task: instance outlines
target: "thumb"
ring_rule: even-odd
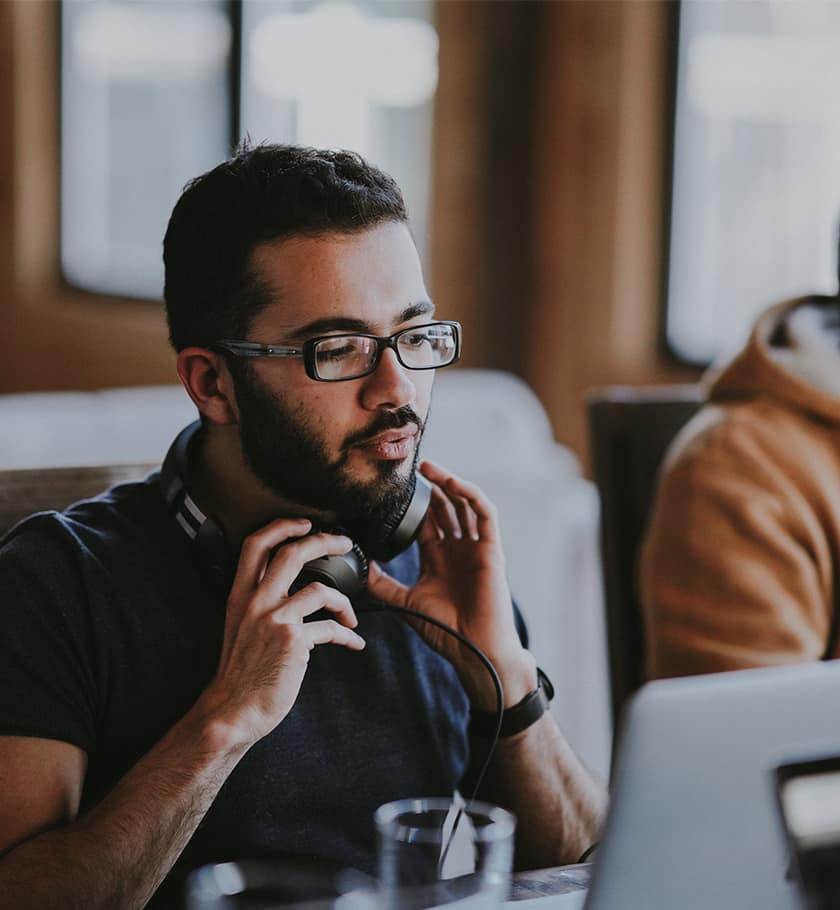
[[[406,607],[410,588],[383,572],[377,563],[372,561],[369,566],[368,583],[368,590],[378,601],[400,607]]]

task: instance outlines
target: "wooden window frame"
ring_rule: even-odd
[[[47,389],[91,388],[177,381],[162,303],[90,293],[69,286],[61,277],[59,261],[59,226],[60,86],[59,75],[60,5],[52,0],[0,3],[0,143],[0,275],[4,275],[4,330],[0,335],[0,392]]]

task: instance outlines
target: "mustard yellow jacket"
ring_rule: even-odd
[[[744,350],[708,383],[708,403],[677,437],[666,459],[640,563],[640,587],[644,612],[648,677],[655,678],[815,660],[823,656],[829,640],[840,562],[840,399],[788,370],[778,352],[785,318],[802,300],[777,305],[759,319]],[[810,305],[838,307],[837,298],[807,298]],[[840,381],[840,351],[836,365]]]

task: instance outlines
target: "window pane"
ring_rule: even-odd
[[[437,80],[437,35],[431,23],[432,3],[419,0],[362,0],[319,3],[308,0],[247,0],[243,3],[241,129],[254,141],[294,142],[323,148],[347,148],[359,152],[397,179],[405,195],[413,230],[422,257],[426,246],[433,103]]]
[[[224,2],[178,0],[174,2],[74,2],[62,3],[61,264],[68,282],[93,291],[159,299],[162,289],[161,242],[171,209],[185,182],[228,156],[231,136],[229,74],[231,27]]]
[[[836,87],[840,84],[840,2],[807,0],[737,0],[694,2],[681,3],[667,331],[668,342],[683,358],[705,363],[741,343],[757,311],[785,297],[812,292],[835,293],[836,284],[837,221],[840,210],[840,118]]]

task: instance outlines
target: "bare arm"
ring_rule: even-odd
[[[188,713],[121,779],[100,804],[76,818],[85,768],[84,753],[69,744],[12,737],[0,738],[0,893],[9,907],[127,910],[144,906],[171,868],[236,764],[252,744],[280,724],[295,702],[312,647],[329,642],[360,650],[365,642],[350,629],[357,621],[345,596],[315,583],[288,597],[288,589],[305,561],[327,553],[346,553],[351,543],[345,538],[315,535],[276,547],[309,531],[309,522],[277,520],[246,540],[228,603],[222,653],[216,676]],[[302,619],[325,607],[338,619],[304,623]],[[21,788],[28,788],[30,796],[20,798]],[[44,759],[45,769],[33,764]]]
[[[0,861],[0,891],[8,907],[55,908],[124,908],[143,907],[168,873],[245,748],[222,724],[215,724],[198,706],[182,719],[122,779],[101,803],[77,820],[67,824],[44,803],[29,813],[28,822],[35,825],[24,840],[9,850]],[[49,780],[51,790],[62,775],[34,784],[33,799],[40,801],[39,792]],[[37,831],[56,824],[61,825],[43,833]],[[7,750],[1,749],[0,762],[7,758]],[[80,789],[81,780],[71,786]]]
[[[597,842],[606,807],[606,788],[580,762],[551,715],[547,713],[528,729],[499,741],[480,796],[510,809],[521,821],[517,828],[515,866],[519,869],[532,869],[577,862],[587,850]],[[480,757],[490,741],[478,740],[475,747]]]
[[[536,661],[521,644],[514,622],[495,508],[479,489],[426,462],[422,471],[433,484],[432,507],[418,537],[421,551],[421,576],[412,589],[388,577],[373,564],[368,587],[380,600],[429,614],[461,633],[490,659],[502,681],[505,709],[514,706],[537,687]],[[522,868],[575,862],[596,839],[606,803],[606,789],[584,768],[549,714],[523,732],[500,741],[482,793],[487,798],[512,809],[517,815],[517,864]],[[444,632],[421,622],[415,624],[419,633],[455,667],[473,706],[486,713],[496,710],[495,694],[485,669],[472,654]]]

